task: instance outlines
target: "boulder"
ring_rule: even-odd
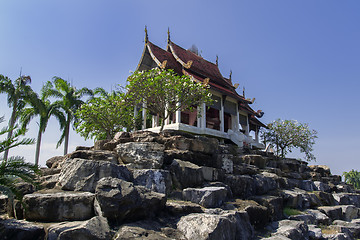
[[[296,188],[292,189],[294,190],[282,190],[281,195],[283,196],[284,200],[284,205],[289,207],[291,208],[302,209],[306,209],[312,207],[316,207],[321,205],[321,203],[314,193],[309,193],[303,190]]]
[[[260,171],[258,167],[252,165],[246,164],[240,163],[242,164],[237,164],[233,166],[233,174],[236,175],[254,175],[260,173]]]
[[[51,175],[45,176],[40,178],[40,185],[41,189],[51,189],[55,187],[59,179],[60,173],[58,174]],[[62,169],[58,169],[56,170],[60,170]]]
[[[314,216],[315,218],[315,222],[318,226],[320,224],[325,225],[329,225],[331,223],[331,219],[326,215],[318,210],[309,209],[305,211],[305,212],[310,214]]]
[[[230,202],[230,204],[234,205],[237,209],[238,210],[247,212],[249,216],[250,223],[255,226],[254,227],[258,229],[262,228],[270,222],[270,212],[268,208],[259,204],[256,202],[252,200],[245,200],[237,199],[234,202]]]
[[[224,179],[225,171],[222,169],[213,168],[213,167],[202,166],[201,169],[203,174],[204,180],[209,181],[222,181]]]
[[[339,206],[320,206],[322,207],[318,207],[318,211],[319,210],[325,214],[330,218],[333,220],[341,220],[342,218],[342,208]]]
[[[342,209],[342,219],[346,221],[351,221],[353,219],[359,218],[360,216],[360,209],[352,205],[342,205],[338,206]]]
[[[97,215],[106,217],[111,220],[121,221],[125,219],[130,220],[136,220],[154,215],[161,209],[165,207],[166,198],[164,194],[153,192],[141,186],[134,186],[134,184],[120,179],[107,177],[100,180],[96,188],[96,193],[95,210]]]
[[[334,193],[333,196],[335,200],[336,200],[338,204],[343,205],[353,205],[360,208],[360,194],[354,193]]]
[[[207,208],[219,207],[225,202],[227,195],[227,191],[225,187],[206,187],[202,188],[188,188],[183,190],[183,199],[186,201],[190,201],[194,203],[197,203]]]
[[[334,220],[332,224],[333,225],[332,227],[338,231],[341,232],[346,232],[349,231],[353,237],[357,239],[358,238],[360,237],[360,224],[358,224],[351,222],[339,220]],[[344,231],[344,229],[347,229],[347,231],[346,230]]]
[[[107,177],[112,177],[126,180],[131,182],[132,178],[132,173],[124,166],[117,165],[109,162],[96,160],[74,159],[70,159],[65,162],[63,167],[60,173],[59,180],[56,186],[64,190],[81,191],[95,192],[96,183],[102,178]]]
[[[225,176],[224,183],[228,185],[231,189],[234,196],[235,197],[246,198],[255,195],[256,188],[255,185],[255,180],[251,176],[245,175],[239,175],[225,174]]]
[[[204,179],[203,175],[202,168],[190,162],[178,160],[176,158],[168,168],[170,171],[173,177],[173,183],[174,183],[176,187],[181,188],[194,187],[202,185],[204,181]]]
[[[248,164],[253,165],[261,169],[264,169],[266,166],[266,159],[260,155],[257,155],[253,154],[251,155],[245,155],[240,158],[242,158],[242,162]]]
[[[120,227],[120,228],[115,235],[113,239],[114,240],[134,240],[138,239],[138,240],[142,239],[151,240],[172,240],[175,238],[168,238],[166,235],[159,231],[157,231],[150,229],[144,228],[140,226],[136,226],[135,224],[127,224],[129,225],[124,225]]]
[[[279,186],[277,180],[280,178],[275,174],[266,172],[262,172],[264,173],[254,175],[253,177],[255,185],[255,193],[258,195],[263,195],[269,192],[270,191],[277,189]]]
[[[253,228],[250,223],[247,212],[226,211],[214,212],[216,211],[208,213],[198,213],[190,214],[181,218],[177,224],[177,229],[184,234],[186,239],[209,240],[233,240],[237,239],[242,240],[252,239],[253,235],[254,235]]]
[[[320,201],[322,206],[323,205],[327,206],[331,206],[335,205],[335,200],[332,194],[327,192],[320,191],[316,191],[314,192],[313,192],[317,197]]]
[[[313,182],[315,186],[315,191],[330,192],[331,189],[329,185],[325,183],[319,181],[315,181]]]
[[[51,158],[46,161],[46,166],[49,168],[56,168],[60,167],[62,161],[63,162],[65,158],[65,156],[55,156]]]
[[[313,181],[309,180],[302,180],[298,183],[300,183],[299,186],[299,188],[309,192],[314,191],[317,189]]]
[[[179,215],[186,215],[192,213],[201,213],[203,212],[202,207],[198,204],[190,202],[175,200],[168,200],[166,203],[166,211],[170,213],[172,215],[178,216]]]
[[[308,239],[309,237],[308,227],[305,223],[301,221],[287,220],[281,220],[283,221],[276,222],[271,225],[274,227],[276,227],[276,231],[271,235],[276,236],[280,236],[278,235],[284,236],[290,239]]]
[[[37,193],[25,195],[23,199],[24,207],[24,216],[26,220],[37,221],[46,221],[53,222],[66,221],[83,220],[89,219],[94,216],[94,194],[87,192],[59,192],[55,193],[44,193],[46,194]]]
[[[322,239],[322,232],[321,228],[320,228],[315,225],[308,225],[309,237],[311,239]]]
[[[0,235],[1,239],[6,240],[43,240],[45,236],[45,232],[43,227],[23,220],[9,219],[0,219]]]
[[[135,169],[131,172],[133,172],[134,180],[133,182],[135,185],[139,185],[143,186],[152,191],[161,193],[165,194],[169,194],[172,190],[172,181],[170,172],[166,170],[152,169]]]
[[[324,165],[312,165],[308,166],[310,169],[310,171],[314,172],[319,173],[321,177],[327,177],[331,175],[330,168],[328,166]]]
[[[230,154],[219,154],[217,158],[217,168],[224,170],[226,174],[232,174],[234,170],[234,165],[233,160],[234,156]]]
[[[284,206],[282,197],[266,195],[261,195],[263,196],[253,196],[251,199],[255,201],[261,205],[267,207],[267,208],[269,212],[270,218],[272,221],[276,221],[282,219],[283,219],[283,206]]]
[[[316,222],[316,220],[314,216],[313,215],[308,213],[309,214],[305,214],[293,215],[288,217],[289,220],[302,221],[306,223],[307,224],[315,224]]]
[[[109,226],[106,218],[97,216],[86,221],[64,222],[54,224],[49,227],[47,231],[47,240],[64,240],[77,239],[98,240],[106,240],[111,238],[111,234]]]
[[[162,144],[164,142],[163,137],[158,133],[147,131],[140,130],[140,131],[131,132],[129,133],[129,137],[135,142],[153,142],[160,143]],[[122,136],[121,134],[118,140],[122,139],[127,138],[127,134],[123,134]]]
[[[92,160],[103,161],[107,161],[116,164],[118,163],[118,156],[113,151],[103,150],[77,150],[67,155],[68,158],[73,159],[79,158],[82,159]]]
[[[164,152],[165,148],[164,145],[154,142],[129,142],[127,143],[118,144],[115,150],[119,156],[119,160],[126,164],[129,168],[140,169],[158,169],[162,167],[164,160]]]
[[[7,212],[9,199],[7,195],[5,195],[1,194],[0,197],[0,215],[5,213]]]

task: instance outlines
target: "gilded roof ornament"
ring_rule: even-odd
[[[231,82],[232,79],[232,70],[230,70],[229,78]]]
[[[147,27],[145,24],[145,43],[149,42],[148,41],[148,34]]]
[[[167,42],[170,43],[170,31],[168,26],[167,37]]]
[[[216,64],[218,67],[218,55],[216,55]]]

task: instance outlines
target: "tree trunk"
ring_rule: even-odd
[[[163,118],[161,122],[161,125],[160,132],[163,131],[164,126],[165,124],[165,120],[167,119]]]
[[[35,161],[35,165],[38,166],[39,161],[40,149],[42,134],[41,127],[39,127],[39,130],[37,140],[36,146]]]
[[[11,117],[9,123],[9,128],[11,129],[8,133],[7,140],[11,139],[13,132],[12,128],[14,127],[16,119],[16,116],[17,102],[15,102],[13,108]],[[4,161],[7,162],[9,150],[10,149],[6,149],[4,153]]]
[[[70,121],[68,120],[65,127],[65,131],[64,129],[65,133],[64,148],[64,154],[65,156],[68,152],[68,147],[69,137]],[[69,120],[69,115],[68,118]]]

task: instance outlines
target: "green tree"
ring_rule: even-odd
[[[57,102],[51,103],[49,98],[52,94],[52,83],[48,81],[42,88],[39,96],[34,92],[31,94],[33,95],[25,108],[21,112],[21,117],[22,127],[25,128],[34,117],[39,116],[39,120],[38,124],[39,128],[38,133],[36,144],[35,161],[35,165],[38,165],[39,161],[40,150],[42,135],[45,131],[49,120],[52,115],[59,121],[61,129],[64,128],[65,118],[64,113],[60,111],[61,105]]]
[[[295,120],[284,120],[278,119],[273,122],[267,125],[269,129],[264,131],[262,135],[264,139],[264,142],[274,144],[276,147],[276,155],[280,157],[285,158],[286,154],[292,151],[293,148],[298,148],[301,152],[305,154],[305,159],[308,161],[314,160],[316,159],[312,152],[313,150],[313,146],[317,137],[317,132],[314,130],[310,130],[307,124],[300,123]]]
[[[20,179],[31,184],[35,184],[37,176],[40,170],[37,166],[29,163],[26,163],[23,157],[16,156],[12,156],[5,160],[4,158],[0,159],[0,191],[8,195],[15,195],[19,199],[21,199],[21,193],[17,189],[16,185],[20,180]],[[22,145],[28,145],[34,143],[34,139],[25,138],[21,139],[20,138],[24,133],[24,129],[19,129],[15,126],[11,128],[7,127],[0,130],[0,136],[6,134],[13,130],[13,133],[11,137],[4,140],[0,140],[0,154],[12,148]],[[0,123],[3,122],[3,117],[0,117]]]
[[[353,185],[356,189],[360,189],[360,172],[357,171],[352,169],[351,171],[347,172],[343,172],[342,176],[343,175],[345,179],[346,184],[347,183]]]
[[[161,127],[160,131],[162,131],[166,120],[178,110],[192,109],[194,105],[202,106],[201,103],[208,103],[212,102],[210,93],[209,92],[207,84],[203,84],[192,80],[187,76],[184,75],[180,76],[176,74],[173,70],[164,70],[157,68],[155,68],[148,71],[135,71],[127,80],[129,84],[125,87],[127,91],[126,98],[127,103],[133,106],[143,104],[143,107],[151,113],[158,114],[161,120]]]
[[[11,116],[9,122],[9,130],[7,133],[7,138],[12,139],[13,129],[19,116],[19,111],[23,108],[25,104],[25,100],[30,97],[31,88],[28,84],[32,81],[31,80],[30,76],[21,76],[13,82],[7,77],[0,75],[0,93],[7,93],[8,97],[7,98],[7,102],[9,106],[12,110]],[[4,151],[4,160],[6,161],[8,157],[9,149]]]
[[[65,127],[61,128],[62,134],[59,141],[58,140],[57,147],[59,147],[64,141],[64,154],[65,156],[68,152],[69,137],[70,125],[76,121],[75,113],[84,102],[81,98],[86,95],[92,96],[93,95],[92,91],[86,88],[77,89],[68,82],[58,77],[53,77],[54,89],[50,88],[51,95],[57,98],[60,98],[61,100],[57,102],[65,112],[65,122],[60,125]]]
[[[75,114],[79,121],[75,123],[76,131],[86,139],[93,138],[97,140],[104,139],[110,139],[114,137],[117,132],[121,131],[125,128],[130,129],[133,125],[133,108],[124,103],[124,93],[118,91],[106,92],[103,88],[98,88],[93,92],[98,95],[98,96],[91,99],[80,107]]]

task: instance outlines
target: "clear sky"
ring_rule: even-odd
[[[252,107],[256,110],[261,109],[266,113],[261,121],[268,123],[277,118],[292,119],[307,123],[319,133],[315,147],[316,163],[330,166],[333,173],[337,174],[354,169],[359,170],[360,128],[359,94],[360,66],[360,0],[251,0],[215,1],[211,0],[183,1],[155,0],[151,1],[123,0],[79,0],[75,1],[65,0],[1,0],[0,5],[0,73],[14,80],[18,77],[21,69],[23,74],[31,76],[33,89],[39,91],[43,83],[58,75],[78,87],[102,87],[109,91],[119,84],[124,85],[128,75],[137,68],[144,46],[144,25],[148,26],[149,40],[165,49],[168,26],[170,30],[172,41],[185,48],[190,48],[192,44],[196,45],[204,58],[213,62],[219,55],[219,68],[226,78],[231,69],[233,82],[240,84],[240,92],[245,86],[247,98],[257,98]],[[53,119],[44,134],[40,160],[42,166],[48,158],[62,153],[62,148],[54,149],[60,135],[58,123]],[[10,154],[24,155],[29,162],[34,160],[35,145],[13,150]],[[86,142],[73,132],[70,141],[70,152],[78,145],[92,145],[91,141]],[[6,97],[3,93],[0,97],[1,113],[9,120],[10,111],[6,104]],[[35,120],[30,126],[29,137],[36,137],[37,126]]]

